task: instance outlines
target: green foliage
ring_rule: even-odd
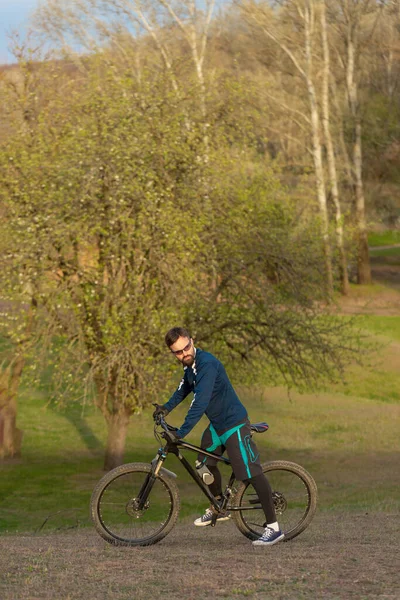
[[[43,386],[43,368],[53,387],[53,403],[94,400],[109,424],[122,415],[126,420],[167,392],[168,375],[175,366],[162,342],[166,329],[181,322],[191,329],[198,343],[215,353],[234,370],[236,381],[278,382],[300,387],[340,375],[349,358],[358,356],[359,338],[346,321],[323,315],[326,298],[320,226],[313,213],[289,198],[279,172],[261,149],[263,132],[260,108],[251,104],[254,87],[223,72],[216,75],[207,100],[210,106],[207,124],[198,99],[198,88],[189,76],[182,90],[171,84],[170,72],[143,68],[139,78],[108,54],[87,57],[80,69],[67,74],[58,64],[45,63],[41,66],[43,78],[23,102],[14,98],[15,130],[0,147],[0,200],[5,217],[0,226],[5,232],[1,276],[6,307],[0,325],[15,345],[25,339],[26,371]],[[8,317],[19,310],[20,324]]]
[[[8,248],[8,269],[10,294],[27,290],[43,308],[40,337],[50,340],[57,334],[65,338],[55,355],[70,374],[81,375],[87,364],[100,393],[111,382],[110,395],[121,398],[133,410],[140,407],[151,391],[157,389],[163,377],[160,337],[167,323],[178,319],[180,291],[194,292],[203,247],[202,234],[203,227],[201,175],[199,133],[194,125],[190,131],[184,129],[184,110],[163,79],[143,81],[139,90],[132,80],[109,71],[99,76],[94,67],[82,84],[72,89],[69,97],[59,94],[43,111],[29,133],[24,129],[3,148],[2,165],[7,165],[2,182],[8,222],[13,232]]]
[[[388,95],[370,92],[365,100],[364,116],[365,126],[363,129],[363,145],[366,158],[369,162],[376,176],[387,181],[400,182],[399,175],[398,141],[400,134],[400,112],[398,102],[394,102]]]
[[[286,197],[275,172],[252,161],[238,166],[226,153],[223,162],[215,160],[218,170],[213,181],[216,201],[214,212],[217,235],[216,239],[218,279],[213,296],[197,297],[189,308],[186,320],[190,325],[200,344],[204,342],[228,363],[235,364],[236,380],[243,383],[252,380],[310,386],[322,377],[331,378],[340,373],[345,360],[344,356],[356,355],[359,345],[359,339],[349,323],[332,315],[321,318],[321,308],[325,300],[323,256],[318,221],[309,214],[304,215],[296,204]]]

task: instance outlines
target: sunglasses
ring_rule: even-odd
[[[190,340],[186,346],[183,349],[174,351],[175,350],[171,350],[171,351],[175,356],[179,356],[183,355],[184,352],[188,352],[192,344],[192,340]]]

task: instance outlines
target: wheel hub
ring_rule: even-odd
[[[149,508],[149,501],[146,501],[144,505],[140,510],[139,505],[139,501],[137,498],[130,499],[126,505],[126,512],[129,516],[133,517],[138,518],[143,514],[143,512]]]
[[[287,502],[284,496],[281,492],[276,491],[272,491],[272,495],[275,509],[277,513],[281,514],[286,510],[287,506]]]

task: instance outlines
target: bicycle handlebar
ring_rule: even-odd
[[[176,441],[176,438],[172,439],[170,435],[168,434],[172,431],[177,431],[178,429],[179,428],[170,425],[165,421],[164,417],[161,413],[159,416],[154,417],[155,424],[161,426],[164,431],[165,435],[162,436],[164,437],[170,441]]]

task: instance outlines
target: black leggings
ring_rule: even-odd
[[[208,486],[210,491],[214,496],[218,498],[218,497],[222,496],[222,483],[221,474],[217,466],[213,466],[207,465],[208,468],[214,477],[214,481]]]
[[[252,484],[257,494],[265,514],[267,524],[276,522],[276,517],[275,508],[273,502],[271,487],[268,480],[263,473],[261,473],[254,477],[244,480],[244,483]],[[207,466],[214,477],[214,482],[208,486],[211,493],[216,497],[220,497],[222,494],[222,483],[220,471],[217,466]]]
[[[276,522],[276,517],[275,508],[273,502],[272,494],[272,490],[268,480],[263,473],[249,479],[244,480],[244,483],[252,484],[257,494],[259,499],[266,517],[266,523],[269,524]]]

